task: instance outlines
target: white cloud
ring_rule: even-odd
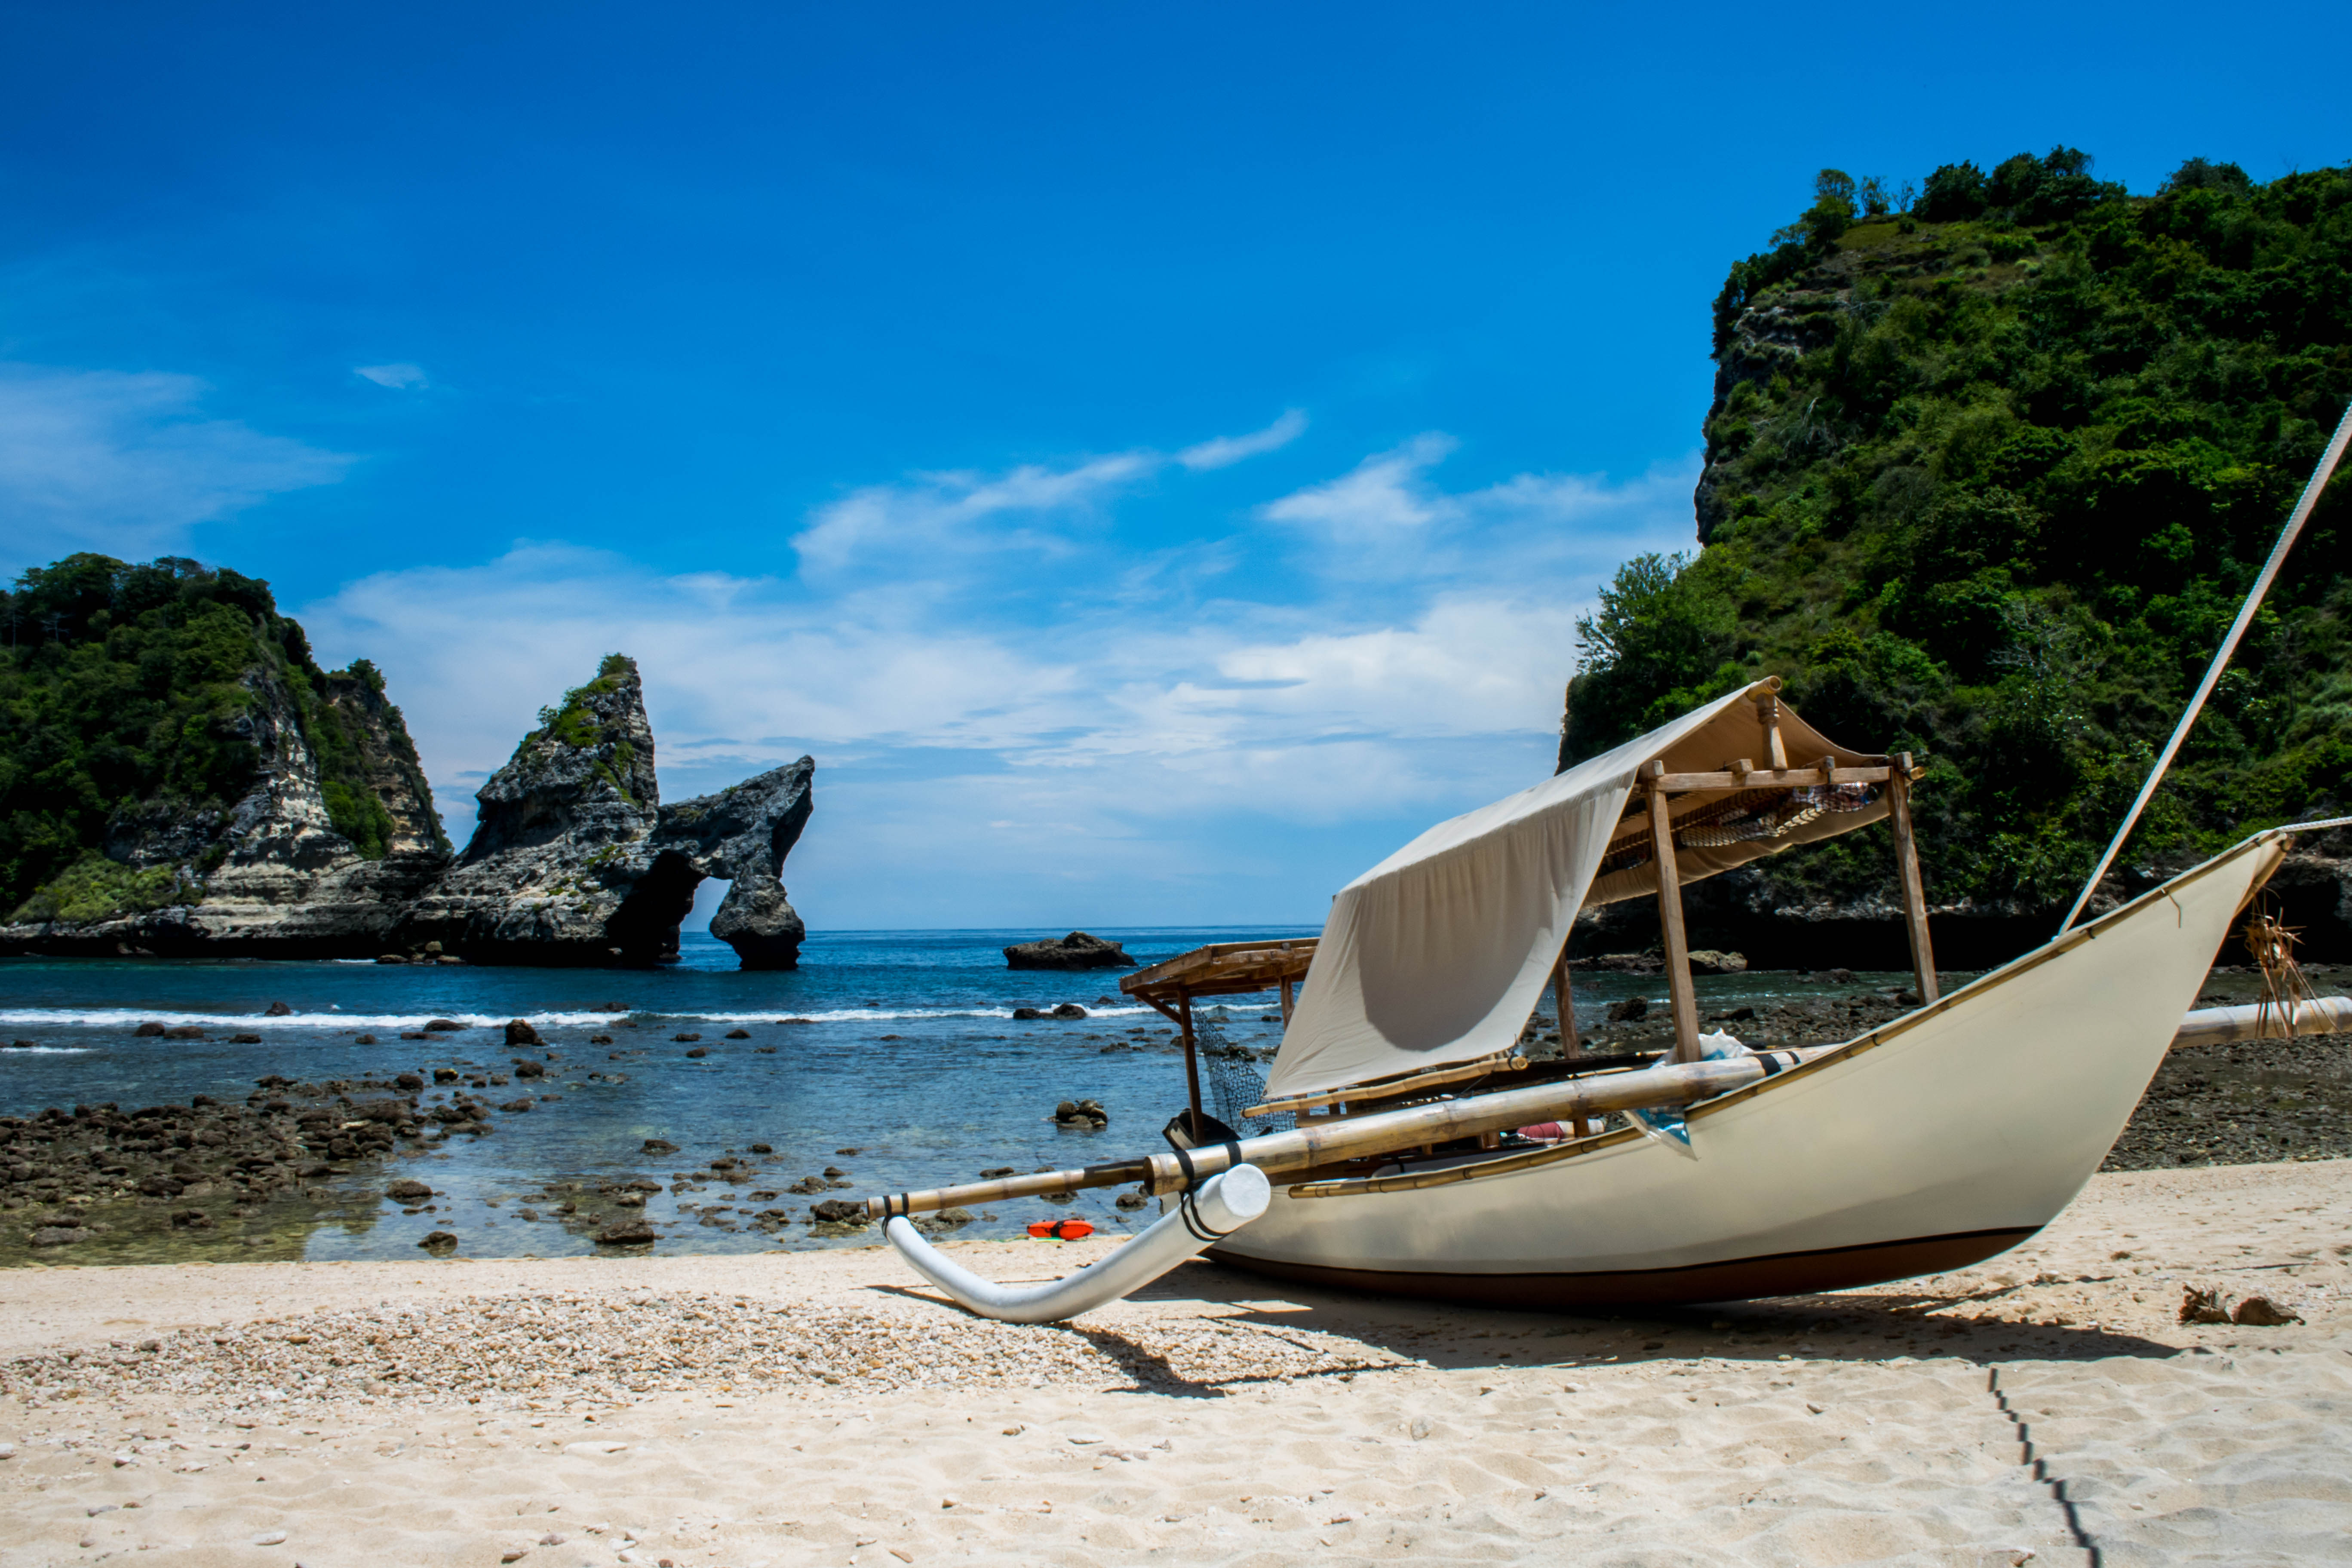
[[[818,510],[812,525],[793,539],[803,563],[822,571],[839,571],[856,560],[950,551],[1020,550],[1054,552],[1065,542],[1046,523],[1087,511],[1161,465],[1156,454],[1129,453],[1092,459],[1063,470],[1030,464],[992,478],[967,471],[919,475],[908,483],[865,487]],[[998,521],[1008,517],[1027,520],[1007,527]]]
[[[1620,484],[1597,476],[1522,475],[1479,490],[1444,492],[1427,476],[1452,443],[1428,436],[1308,493],[1335,499],[1306,525],[1313,535],[1354,512],[1338,497],[1402,493],[1406,500],[1362,507],[1384,522],[1393,573],[1376,578],[1297,573],[1267,557],[1297,542],[1278,531],[1186,542],[1182,556],[1221,555],[1248,594],[1213,598],[1167,558],[1123,546],[1115,500],[1171,461],[1148,453],[870,487],[815,515],[818,562],[797,579],[656,572],[618,554],[529,542],[480,567],[399,570],[360,581],[300,613],[323,658],[372,658],[385,669],[457,831],[470,794],[558,692],[588,678],[604,651],[630,652],[645,670],[666,795],[690,795],[811,751],[820,760],[818,818],[787,879],[819,924],[977,923],[1022,918],[1020,899],[1069,896],[1067,920],[1312,919],[1324,896],[1432,819],[1517,789],[1548,771],[1578,614],[1619,560],[1689,539],[1689,461]],[[1014,545],[1061,552],[1060,574],[1087,586],[1055,597],[996,593]]]
[[[396,390],[417,390],[428,386],[428,379],[423,368],[412,363],[402,362],[376,365],[353,367],[354,374],[382,387]]]
[[[236,420],[203,417],[199,408],[205,386],[194,377],[156,372],[127,373],[0,364],[0,520],[5,521],[5,555],[27,563],[81,548],[135,557],[177,547],[194,525],[220,518],[283,492],[338,481],[355,458],[255,430]]]
[[[1176,454],[1176,460],[1184,468],[1196,471],[1217,469],[1286,446],[1305,431],[1308,421],[1303,410],[1290,409],[1264,429],[1238,437],[1216,437],[1185,448]]]
[[[969,471],[919,473],[901,482],[862,487],[816,510],[809,525],[792,541],[805,568],[835,574],[853,565],[908,558],[933,560],[941,552],[1062,556],[1077,547],[1087,524],[1099,519],[1107,503],[1174,466],[1192,472],[1225,468],[1287,445],[1307,426],[1305,413],[1292,409],[1261,430],[1239,437],[1211,438],[1172,455],[1144,448],[1089,458],[1064,467],[1029,463],[995,475]]]
[[[1423,474],[1453,451],[1457,444],[1450,436],[1433,432],[1420,436],[1398,448],[1365,458],[1355,469],[1335,480],[1301,489],[1262,507],[1261,515],[1271,521],[1308,525],[1343,540],[1380,531],[1420,527],[1444,517],[1451,507],[1423,482]]]

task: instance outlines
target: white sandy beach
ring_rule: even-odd
[[[2352,1563],[2352,1161],[2105,1175],[2034,1245],[1965,1274],[1834,1296],[1601,1321],[1512,1314],[1294,1290],[1199,1264],[1070,1328],[982,1324],[919,1289],[887,1249],[704,1258],[21,1269],[0,1275],[0,1568],[129,1559],[145,1564],[775,1564],[1472,1562],[1772,1564],[2087,1563]],[[2306,1321],[2272,1328],[2176,1323],[2183,1281],[2267,1294]],[[959,1256],[1001,1279],[1063,1271],[1101,1244],[971,1243]]]

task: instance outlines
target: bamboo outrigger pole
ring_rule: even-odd
[[[2184,712],[2136,799],[2057,933],[2063,935],[2080,917],[2163,777],[2257,611],[2352,438],[2352,405],[2348,405],[2263,568]]]
[[[1664,1104],[1693,1104],[1794,1068],[1835,1047],[1758,1053],[1725,1060],[1664,1066],[1525,1087],[1347,1119],[1314,1119],[1291,1131],[1072,1170],[1039,1173],[929,1191],[873,1196],[866,1200],[868,1215],[874,1219],[1138,1182],[1153,1194],[1175,1193],[1237,1164],[1249,1163],[1273,1176],[1353,1158],[1397,1152],[1541,1122]]]

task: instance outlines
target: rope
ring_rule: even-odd
[[[2343,455],[2352,433],[2352,405],[2348,405],[2263,567],[2145,784],[2056,934],[2063,935],[2079,918],[2163,777],[2237,647]]]

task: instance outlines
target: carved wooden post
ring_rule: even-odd
[[[1767,695],[1758,699],[1755,703],[1761,730],[1763,766],[1777,772],[1788,768],[1786,747],[1779,727],[1779,702],[1776,695]]]
[[[1904,909],[1913,962],[1916,988],[1923,1005],[1937,1001],[1938,992],[1924,889],[1909,805],[1909,789],[1914,763],[1910,752],[1895,755],[1888,782],[1890,811]]]
[[[1647,792],[1654,865],[1658,879],[1658,898],[1675,1043],[1669,1060],[1683,1063],[1701,1060],[1695,989],[1691,973],[1667,795],[1655,782],[1663,778],[1664,762],[1653,761],[1643,769],[1646,779],[1652,781]]]

